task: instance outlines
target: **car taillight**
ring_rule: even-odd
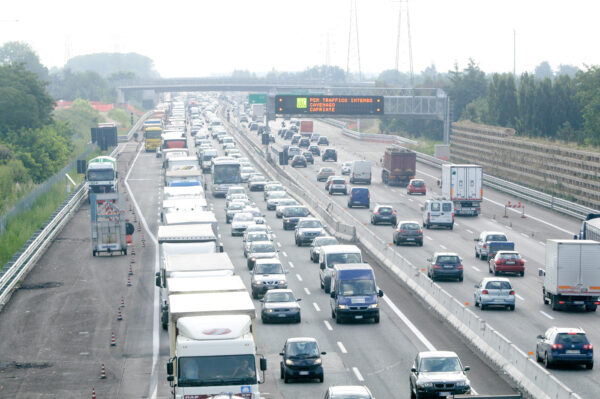
[[[407,233],[407,230],[400,230],[400,233]]]
[[[485,249],[486,248],[486,244],[484,243],[482,247],[483,248]]]
[[[501,260],[496,261],[496,265],[502,265],[504,264],[504,260],[499,259]]]
[[[563,349],[563,345],[561,344],[552,344],[551,348],[554,350],[559,349]]]
[[[593,345],[591,344],[585,344],[584,346],[583,344],[583,349],[592,350],[593,350]]]
[[[482,293],[484,295],[488,295],[489,294],[488,290],[483,290]]]
[[[433,267],[435,269],[441,269],[441,265],[434,264]]]
[[[423,231],[421,230],[419,230],[418,234],[423,234]]]
[[[454,211],[452,214],[452,219],[454,222],[455,216]]]
[[[515,295],[515,291],[513,290],[512,289],[509,293],[509,295]]]
[[[458,266],[457,264],[457,269],[459,270],[463,270],[463,265],[459,264]]]
[[[430,219],[430,212],[428,212],[427,217],[428,222]]]

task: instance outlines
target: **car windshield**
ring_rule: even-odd
[[[276,191],[270,194],[269,194],[268,198],[271,199],[284,198],[288,195],[283,191]]]
[[[281,265],[282,264],[275,263],[271,264],[256,264],[253,271],[254,274],[283,274],[283,269]]]
[[[406,223],[401,225],[401,229],[404,230],[412,230],[410,231],[419,230],[420,228],[420,226],[418,224],[414,223]]]
[[[495,242],[501,241],[505,242],[507,241],[507,237],[501,234],[496,234],[498,235],[488,235],[486,239],[486,241],[490,242],[493,241],[497,241]]]
[[[288,357],[319,357],[319,353],[318,348],[316,342],[292,342],[287,344],[287,353]]]
[[[237,213],[234,217],[233,221],[236,222],[254,221],[254,216],[253,214],[244,212],[245,213]]]
[[[507,281],[488,281],[485,287],[486,289],[501,290],[510,290],[511,286],[509,282]]]
[[[279,206],[287,206],[297,204],[297,201],[292,199],[288,199],[290,200],[283,200],[279,202]]]
[[[264,176],[260,175],[255,175],[257,176],[253,176],[249,179],[253,182],[262,181],[266,181],[266,178]]]
[[[230,188],[228,191],[228,195],[241,194],[245,194],[245,189],[242,187],[238,187],[234,188]]]
[[[442,255],[437,257],[437,259],[436,263],[439,264],[459,264],[460,260],[458,256],[450,255]]]
[[[558,333],[556,339],[556,343],[564,346],[573,345],[584,345],[588,343],[588,341],[585,334],[579,333]]]
[[[333,237],[324,237],[322,238],[316,238],[314,242],[314,247],[320,246],[337,245],[338,243],[337,239]]]
[[[264,189],[267,191],[283,191],[285,190],[283,186],[279,185],[273,185],[275,184],[268,186]]]
[[[252,225],[248,227],[246,231],[247,233],[254,232],[267,232],[267,228],[266,226],[256,225]]]
[[[233,202],[229,205],[228,210],[240,210],[244,208],[245,207],[245,203],[241,202]]]
[[[415,180],[412,182],[412,186],[415,187],[422,187],[424,184],[424,182],[420,180]]]
[[[294,302],[296,301],[292,292],[268,292],[265,297],[264,302]]]
[[[303,221],[300,221],[298,225],[298,228],[321,228],[322,226],[320,221],[316,220],[307,220]]]
[[[358,279],[354,280],[344,280],[340,282],[339,295],[346,296],[368,296],[376,294],[376,289],[374,280],[370,279]]]
[[[113,180],[114,178],[114,173],[112,169],[104,169],[106,170],[99,169],[93,170],[93,169],[88,171],[88,180],[93,181],[106,181]]]
[[[288,208],[285,208],[283,212],[284,216],[291,217],[303,217],[308,215],[308,211],[306,208],[302,207],[292,207]]]
[[[329,267],[334,267],[332,266],[336,264],[357,263],[362,263],[361,255],[358,253],[335,253],[327,255],[327,262]]]
[[[430,357],[432,358],[422,358],[420,363],[419,372],[446,372],[461,371],[462,369],[458,358],[454,357],[442,357],[436,358]]]
[[[269,236],[265,233],[253,233],[248,235],[246,240],[249,241],[268,241],[270,240]]]
[[[501,253],[500,255],[499,253],[499,258],[505,260],[517,260],[521,259],[521,258],[520,254],[516,253]]]
[[[392,213],[393,212],[391,207],[380,207],[379,210],[379,214],[382,215],[391,215]]]
[[[178,386],[183,387],[208,387],[232,385],[251,385],[257,383],[254,355],[248,354],[249,355],[215,355],[191,357],[178,357]]]
[[[257,243],[252,245],[252,252],[259,253],[265,253],[276,252],[274,245],[271,243]]]

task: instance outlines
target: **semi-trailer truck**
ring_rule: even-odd
[[[483,174],[482,167],[478,165],[468,165],[442,164],[442,171],[441,181],[442,197],[453,201],[456,215],[470,215],[477,216],[481,211],[481,205],[483,198],[482,187],[483,189]]]

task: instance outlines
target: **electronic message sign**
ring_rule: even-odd
[[[318,95],[277,95],[275,98],[275,114],[302,115],[319,115],[323,116],[332,115],[384,115],[383,96],[340,96]]]

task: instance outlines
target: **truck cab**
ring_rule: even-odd
[[[379,290],[376,285],[374,272],[370,265],[363,263],[352,263],[350,264],[338,264],[333,267],[333,271],[331,279],[331,286],[330,301],[332,318],[335,318],[336,323],[340,323],[344,320],[359,320],[371,318],[378,324],[380,319],[378,298],[384,296],[383,291]]]

